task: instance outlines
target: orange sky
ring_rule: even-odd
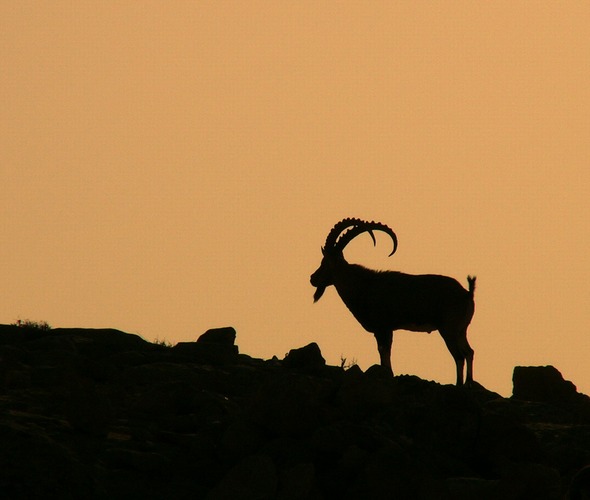
[[[466,274],[477,274],[476,313],[468,336],[476,352],[474,377],[489,388],[510,395],[512,366],[553,364],[582,391],[590,393],[588,313],[590,222],[590,4],[581,2],[418,2],[147,1],[88,2],[78,1],[0,3],[0,171],[2,186],[0,265],[3,287],[0,323],[41,319],[55,326],[113,327],[139,334],[149,340],[188,341],[212,326],[235,325],[241,352],[265,359],[316,340],[330,364],[355,359],[363,369],[378,361],[374,339],[357,324],[332,289],[314,306],[308,277],[320,263],[320,247],[333,223],[348,216],[382,220],[396,230],[400,244],[397,254],[387,260],[389,241],[381,236],[376,249],[366,235],[351,243],[346,258],[371,267],[451,275],[466,285]],[[447,383],[454,382],[454,364],[439,335],[399,332],[394,339],[393,370]]]

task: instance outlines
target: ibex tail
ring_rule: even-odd
[[[468,284],[468,289],[469,295],[473,300],[474,293],[476,286],[476,277],[474,276],[468,276],[467,278]]]

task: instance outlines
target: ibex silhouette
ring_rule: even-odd
[[[311,275],[311,284],[315,287],[314,302],[319,300],[328,286],[334,285],[342,300],[361,325],[376,336],[381,365],[393,373],[390,360],[393,331],[401,329],[422,332],[439,331],[456,363],[457,386],[463,385],[463,373],[465,360],[467,364],[465,384],[470,385],[473,381],[473,360],[474,352],[467,341],[467,330],[474,313],[474,294],[476,277],[467,276],[468,290],[464,289],[455,279],[440,275],[413,275],[392,271],[375,271],[356,264],[350,264],[344,259],[343,250],[352,239],[364,232],[368,232],[376,245],[373,230],[383,231],[391,237],[393,244],[392,256],[397,248],[397,237],[391,228],[384,224],[348,218],[337,223],[330,232],[322,249],[323,258],[319,268]]]

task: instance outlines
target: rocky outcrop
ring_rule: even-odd
[[[558,370],[552,366],[546,366],[528,367],[518,366],[514,368],[513,377],[513,397],[517,399],[524,400],[544,402],[566,402],[574,400],[578,395],[576,386],[570,381],[566,381]]]
[[[544,499],[579,498],[587,492],[590,457],[590,399],[559,379],[557,369],[516,368],[514,397],[506,399],[480,386],[469,390],[404,376],[392,378],[377,365],[364,372],[355,365],[348,370],[327,365],[316,343],[292,350],[283,360],[259,360],[238,352],[233,328],[209,330],[197,340],[170,347],[149,343],[137,336],[114,330],[59,329],[44,331],[0,325],[0,493],[5,498],[162,499],[390,499]]]
[[[283,361],[283,365],[288,368],[310,370],[321,369],[325,367],[326,363],[321,353],[319,346],[315,343],[311,343],[304,347],[290,350]]]

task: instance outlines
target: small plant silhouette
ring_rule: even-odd
[[[340,366],[343,370],[347,370],[358,364],[356,358],[352,358],[352,360],[348,362],[348,359],[342,355],[340,357],[340,362],[341,360]]]
[[[159,339],[157,336],[153,343],[160,346],[167,348],[171,348],[173,347],[172,343],[169,342],[165,339]]]
[[[11,326],[16,326],[20,328],[27,329],[32,329],[44,331],[48,331],[52,329],[51,325],[45,321],[33,321],[28,319],[24,320],[19,319]]]

